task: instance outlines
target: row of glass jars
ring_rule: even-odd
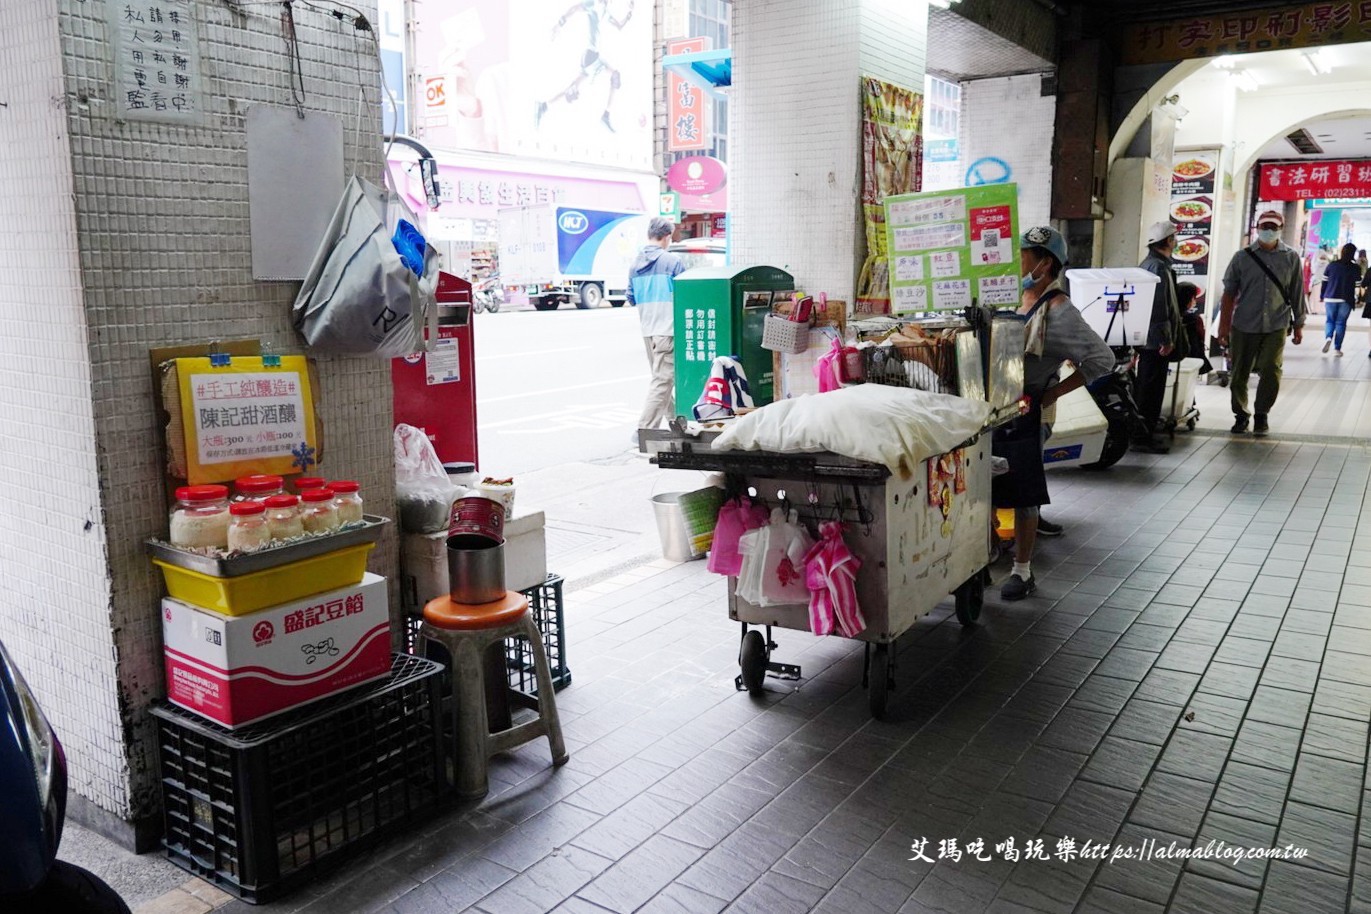
[[[227,486],[207,485],[180,487],[176,492],[177,504],[171,513],[169,539],[175,545],[185,547],[212,547],[234,551],[251,551],[262,548],[271,542],[314,533],[328,533],[347,523],[360,522],[364,517],[358,482],[343,479],[327,483],[321,478],[297,478],[294,483],[299,495],[285,492],[283,477],[259,475],[241,478],[235,481],[236,494],[230,503]]]

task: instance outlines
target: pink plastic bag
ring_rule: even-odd
[[[707,562],[707,570],[720,575],[736,576],[741,572],[742,556],[738,548],[739,539],[745,532],[762,526],[767,522],[768,516],[766,509],[744,498],[729,500],[719,510],[714,535]]]
[[[815,361],[814,371],[818,385],[819,392],[826,392],[842,388],[842,369],[843,346],[840,340],[833,339],[831,349]]]
[[[843,524],[831,521],[820,524],[820,540],[805,556],[805,580],[810,593],[809,609],[811,630],[816,635],[831,635],[835,629],[844,637],[855,637],[867,627],[856,597],[856,574],[861,565],[861,560],[851,553],[842,536]]]

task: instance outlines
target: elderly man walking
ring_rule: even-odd
[[[1230,384],[1231,404],[1235,419],[1231,432],[1236,435],[1246,433],[1251,417],[1253,436],[1265,436],[1269,431],[1268,416],[1277,399],[1280,386],[1285,338],[1289,332],[1295,345],[1301,344],[1307,308],[1299,254],[1279,239],[1285,220],[1279,211],[1266,210],[1257,219],[1257,240],[1233,256],[1223,277],[1223,289],[1217,337],[1221,345],[1229,345],[1231,361]],[[1260,375],[1253,412],[1248,414],[1248,380],[1254,370]]]
[[[627,300],[638,308],[641,329],[651,374],[647,396],[639,422],[639,429],[653,429],[674,417],[674,277],[686,269],[680,257],[668,251],[675,228],[671,220],[655,216],[649,224],[648,241],[634,262],[629,277]],[[632,441],[637,444],[638,436],[635,430]]]

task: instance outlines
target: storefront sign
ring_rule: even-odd
[[[1129,27],[1125,36],[1123,58],[1125,65],[1175,61],[1221,55],[1367,41],[1371,36],[1371,0],[1343,0],[1331,3],[1326,0],[1274,9],[1252,9],[1229,13],[1185,17],[1166,21],[1138,23]]]
[[[659,212],[661,216],[673,219],[678,219],[681,211],[680,202],[680,195],[675,192],[667,192],[660,195]]]
[[[713,193],[723,187],[727,179],[726,165],[718,159],[710,156],[692,156],[678,161],[671,166],[667,174],[668,187],[684,195],[701,195]]]
[[[177,359],[182,419],[186,434],[188,481],[192,484],[223,481],[248,473],[288,473],[308,469],[318,445],[313,440],[313,406],[304,356],[281,356],[279,369],[265,367],[261,357],[233,357],[227,365],[214,365],[209,358]]]
[[[1259,199],[1265,201],[1314,199],[1318,198],[1343,199],[1371,196],[1371,159],[1355,160],[1317,160],[1305,162],[1263,164],[1260,169]]]
[[[1178,280],[1191,282],[1200,288],[1198,300],[1203,303],[1207,288],[1215,212],[1219,205],[1218,192],[1221,186],[1217,179],[1221,151],[1217,149],[1176,150],[1170,181],[1169,219],[1177,228],[1177,243],[1172,259],[1173,270]]]
[[[668,76],[669,105],[667,149],[671,151],[700,150],[709,148],[711,119],[710,114],[710,103],[704,91],[687,80],[673,73]],[[678,39],[667,42],[667,55],[701,52],[709,49],[708,38],[698,37],[687,39]]]
[[[586,178],[492,170],[439,164],[441,214],[451,219],[496,220],[501,209],[539,205],[579,205],[630,212],[646,211],[645,201],[637,183],[626,181],[608,181]],[[411,159],[397,159],[391,161],[391,173],[400,180],[401,189],[413,207],[426,209],[425,198],[417,164]]]
[[[182,124],[200,124],[203,113],[203,90],[201,78],[195,5],[187,0],[155,0],[138,6],[115,3],[106,4],[113,57],[115,114],[119,119],[129,121],[154,121]]]
[[[989,307],[1005,307],[1018,305],[1020,264],[1018,256],[1017,185],[1001,184],[889,197],[885,202],[892,312],[959,310],[976,302]]]

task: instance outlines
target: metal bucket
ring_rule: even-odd
[[[478,534],[460,534],[448,537],[446,542],[451,596],[456,603],[477,604],[493,602],[504,598],[506,591],[505,583],[504,544]]]
[[[686,526],[684,513],[679,501],[683,494],[678,492],[653,495],[651,500],[664,558],[671,561],[680,562],[690,561],[693,557],[690,541]]]

